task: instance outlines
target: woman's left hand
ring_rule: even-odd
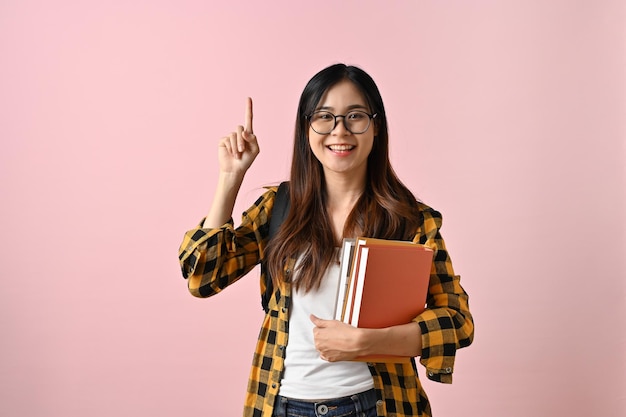
[[[320,354],[320,358],[327,361],[332,362],[347,360],[351,360],[364,354],[360,345],[362,341],[360,329],[336,320],[327,320],[321,319],[312,314],[310,318],[315,326],[313,331],[315,346]]]

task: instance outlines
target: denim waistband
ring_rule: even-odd
[[[375,408],[378,400],[375,389],[371,389],[360,393],[349,396],[333,399],[318,401],[306,401],[284,397],[280,395],[276,397],[273,415],[275,417],[287,417],[287,411],[299,411],[299,414],[314,417],[331,417],[344,415],[351,411],[353,411],[358,414]]]

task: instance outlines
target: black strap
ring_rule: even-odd
[[[273,238],[289,212],[290,203],[289,196],[289,182],[282,182],[279,186],[275,196],[275,199],[273,209],[269,223],[269,241]],[[273,292],[273,285],[272,278],[266,268],[265,279],[266,289],[261,298],[261,303],[265,312],[267,313],[269,309],[268,305]]]

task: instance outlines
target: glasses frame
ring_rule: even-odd
[[[377,113],[371,114],[366,112],[362,110],[352,110],[347,113],[343,115],[336,115],[326,110],[319,110],[305,116],[305,118],[313,131],[321,135],[329,134],[336,128],[338,123],[337,119],[341,117],[343,124],[347,131],[353,134],[362,134],[368,131],[371,125],[371,121],[377,117]],[[319,132],[312,126],[311,119],[316,113],[326,113],[333,116],[334,120],[333,127],[327,132]],[[354,132],[350,129],[346,123],[346,118],[350,113],[354,113],[356,112],[364,114],[368,116],[368,125],[363,131],[359,132]]]

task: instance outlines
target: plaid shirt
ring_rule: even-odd
[[[268,189],[242,217],[242,224],[235,230],[232,219],[220,228],[210,229],[197,228],[187,232],[181,245],[179,255],[183,276],[188,279],[188,287],[193,296],[208,297],[219,292],[245,275],[261,262],[260,291],[265,292],[264,254],[268,238],[269,221],[274,203],[276,186]],[[442,221],[440,213],[423,204],[418,203],[423,219],[415,234],[414,241],[428,246],[435,250],[426,310],[413,320],[420,324],[422,335],[422,350],[420,362],[426,369],[427,378],[438,382],[451,383],[456,349],[470,345],[473,339],[474,325],[468,306],[468,297],[455,274],[443,240],[439,232]],[[253,359],[243,416],[254,417],[270,417],[283,374],[286,347],[288,342],[288,325],[291,291],[290,283],[285,283],[275,289],[269,303],[269,311],[265,316]],[[378,397],[377,410],[379,416],[431,416],[429,402],[418,378],[415,360],[404,363],[368,363]],[[293,258],[285,267],[285,273],[290,274],[295,262]]]

